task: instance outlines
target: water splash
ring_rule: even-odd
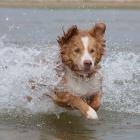
[[[0,103],[0,112],[10,112],[12,111],[21,112],[23,111],[31,113],[42,112],[48,112],[52,110],[55,112],[55,107],[52,103],[49,98],[42,96],[46,92],[50,92],[49,90],[56,86],[57,84],[61,79],[56,72],[57,65],[58,61],[58,48],[57,46],[53,46],[49,50],[50,46],[44,47],[45,49],[39,49],[27,46],[20,48],[15,45],[11,44],[6,44],[8,45],[2,43],[3,46],[0,47],[0,98],[1,96]],[[36,88],[37,89],[32,90],[29,85],[29,80],[32,80],[41,85]],[[28,96],[32,97],[32,101],[30,102],[29,102],[26,97]],[[44,85],[46,86],[41,86]]]
[[[104,87],[103,89],[105,94],[103,100],[105,109],[110,110],[123,112],[127,112],[140,113],[140,85],[140,56],[133,53],[123,52],[111,52],[109,56],[107,57],[103,63],[104,75]]]
[[[34,47],[37,45],[29,46],[19,45],[9,43],[7,44],[3,41],[7,37],[3,36],[0,40],[0,101],[0,112],[9,112],[13,111],[18,112],[37,113],[42,112],[46,113],[53,112],[53,113],[58,112],[58,109],[52,102],[49,98],[43,96],[43,92],[49,92],[50,89],[57,85],[57,84],[61,79],[56,72],[57,63],[59,63],[59,51],[57,45],[46,45],[38,47]],[[112,51],[103,61],[102,65],[104,72],[104,84],[103,89],[104,93],[103,100],[103,105],[104,109],[116,111],[136,113],[140,113],[140,78],[140,56],[133,53]],[[38,86],[34,91],[29,87],[28,82],[29,80],[33,80],[38,83],[46,86]],[[30,102],[26,99],[27,95],[32,97],[32,101]],[[59,111],[62,111],[59,107]]]

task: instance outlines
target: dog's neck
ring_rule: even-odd
[[[81,75],[81,76],[73,71],[67,67],[65,67],[65,78],[67,82],[66,81],[66,86],[69,91],[77,95],[81,95],[79,96],[86,95],[93,95],[93,94],[98,92],[101,91],[102,79],[101,71],[99,70],[98,72],[98,70],[90,76],[86,75]]]
[[[71,70],[69,67],[65,66],[65,72],[68,77],[81,80],[86,81],[87,81],[93,78],[99,69],[101,68],[100,65],[96,65],[98,66],[95,66],[94,70],[90,73],[79,73]]]

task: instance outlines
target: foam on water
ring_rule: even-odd
[[[59,58],[58,52],[58,48],[55,44],[51,46],[49,45],[37,47],[25,46],[20,46],[13,44],[5,44],[2,37],[0,41],[0,112],[9,112],[13,111],[18,112],[22,112],[37,113],[42,112],[47,113],[54,112],[52,113],[58,112],[58,109],[52,102],[48,97],[44,97],[43,94],[44,92],[48,92],[62,79],[57,74],[55,69],[56,69]],[[104,60],[102,64],[104,72],[104,84],[103,89],[104,93],[103,100],[103,107],[108,110],[136,113],[140,113],[140,85],[139,87],[140,81],[140,56],[133,53],[123,52],[115,53],[117,52],[111,52]],[[29,87],[28,80],[33,80],[41,85],[34,90]],[[26,98],[26,96],[32,96],[32,100],[30,103]]]
[[[103,63],[104,75],[104,85],[103,90],[105,94],[104,93],[103,100],[105,109],[110,110],[124,112],[136,113],[140,113],[140,67],[140,56],[133,53],[123,52],[111,52],[107,57]]]
[[[31,113],[42,112],[50,112],[52,109],[55,114],[55,107],[51,100],[43,95],[45,92],[49,92],[60,80],[62,78],[58,76],[55,70],[57,67],[58,59],[58,48],[57,46],[53,46],[52,45],[51,50],[49,46],[44,46],[45,49],[39,49],[28,46],[24,46],[21,48],[15,45],[11,44],[5,44],[5,46],[1,40],[0,55],[0,98],[1,96],[0,103],[0,112],[14,112],[12,111],[21,112],[23,111]],[[34,90],[32,90],[29,85],[29,80],[32,80],[41,85]],[[26,99],[27,95],[32,97],[32,101],[30,102]]]

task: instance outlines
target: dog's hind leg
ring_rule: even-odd
[[[74,108],[80,110],[80,111],[86,118],[91,119],[98,119],[98,117],[96,111],[85,102],[78,96],[76,96],[72,94],[67,92],[63,93],[62,93],[58,92],[60,93],[55,93],[55,95],[53,97],[53,101],[60,106],[65,107],[70,107],[74,109]]]

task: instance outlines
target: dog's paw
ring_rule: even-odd
[[[86,116],[88,120],[89,119],[93,119],[97,120],[98,118],[98,116],[95,110],[90,107],[89,108],[86,114],[88,115]]]

